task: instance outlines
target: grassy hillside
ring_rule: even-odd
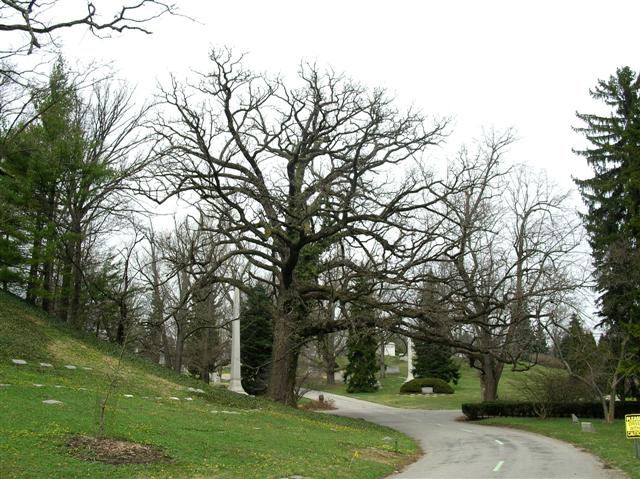
[[[71,477],[114,478],[144,477],[149,478],[277,478],[299,475],[309,478],[375,478],[384,476],[414,458],[418,450],[412,441],[397,432],[360,421],[293,410],[265,401],[233,394],[221,388],[208,386],[126,354],[106,417],[106,432],[108,436],[159,448],[168,458],[156,464],[127,464],[115,465],[85,460],[89,452],[67,447],[75,435],[96,435],[100,400],[104,398],[118,362],[119,351],[111,345],[78,335],[15,297],[0,293],[0,436],[0,478],[67,478]],[[399,452],[395,453],[386,435],[398,440]],[[11,359],[25,359],[28,365],[14,366]],[[50,398],[64,404],[47,405],[42,402]],[[188,391],[189,387],[205,389],[204,394]],[[51,363],[54,368],[41,368],[39,362]],[[74,365],[77,369],[66,369],[65,365]]]
[[[388,358],[387,363],[399,366],[401,373],[387,375],[381,382],[382,386],[378,391],[371,393],[361,393],[347,394],[345,384],[338,384],[331,386],[319,384],[313,386],[318,389],[334,393],[397,407],[435,410],[442,409],[460,409],[463,403],[481,401],[480,390],[480,381],[477,371],[469,367],[466,363],[462,364],[460,369],[461,377],[457,385],[454,385],[455,393],[451,395],[412,395],[399,393],[401,385],[405,382],[407,374],[407,363],[396,359]],[[499,384],[498,394],[501,399],[519,399],[518,384],[529,372],[514,372],[506,366]],[[535,366],[532,371],[543,366]]]

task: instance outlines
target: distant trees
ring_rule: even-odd
[[[516,368],[527,367],[536,357],[530,355],[534,342],[540,342],[533,334],[521,334],[526,330],[540,330],[557,303],[565,301],[570,292],[584,284],[584,280],[574,266],[580,259],[577,249],[580,242],[579,225],[565,206],[566,195],[556,193],[543,177],[523,167],[507,168],[504,164],[504,153],[513,140],[511,133],[489,134],[474,152],[463,148],[457,161],[451,164],[450,177],[456,180],[456,189],[442,199],[439,212],[442,252],[438,262],[433,261],[423,277],[422,288],[417,294],[421,299],[415,310],[416,321],[405,322],[404,329],[415,337],[450,346],[467,356],[471,365],[480,372],[483,400],[496,400],[499,381],[506,363]]]
[[[117,87],[99,81],[89,93],[79,91],[61,59],[53,67],[47,86],[33,90],[34,105],[39,114],[17,130],[21,133],[13,136],[4,146],[5,155],[2,163],[5,174],[0,179],[3,208],[11,218],[0,228],[9,248],[0,250],[0,263],[10,266],[15,286],[25,285],[27,300],[41,303],[44,309],[82,327],[83,285],[91,269],[97,267],[94,252],[118,219],[124,217],[129,204],[129,188],[136,176],[145,167],[145,160],[140,151],[133,153],[146,140],[139,130],[146,109],[134,109],[131,95],[121,84]],[[23,259],[22,264],[10,264],[17,250]],[[5,288],[11,284],[5,275]]]

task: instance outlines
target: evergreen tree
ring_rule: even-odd
[[[427,341],[415,341],[415,354],[416,356],[413,371],[414,376],[420,378],[437,378],[449,382],[457,383],[460,377],[459,367],[452,358],[452,351],[450,347],[443,345]]]
[[[640,78],[630,67],[621,67],[607,80],[599,80],[594,90],[590,92],[594,99],[602,101],[611,110],[610,115],[576,114],[586,125],[575,130],[585,135],[590,145],[587,149],[578,151],[594,169],[593,178],[576,181],[588,209],[584,219],[590,242],[596,274],[597,288],[599,292],[599,313],[608,329],[613,329],[631,338],[622,354],[635,356],[635,360],[621,362],[621,368],[626,376],[637,376],[640,365]]]
[[[345,378],[348,393],[361,392],[374,392],[378,387],[376,374],[378,370],[377,357],[378,341],[374,327],[374,313],[366,301],[366,297],[371,293],[371,286],[365,281],[358,281],[355,287],[355,292],[361,299],[354,301],[351,305],[349,311],[350,328],[347,343],[348,364],[345,371]]]
[[[247,300],[241,311],[241,365],[242,385],[246,392],[253,395],[266,394],[273,341],[272,319],[273,311],[273,305],[266,291],[263,287],[258,286],[253,288],[247,296]]]
[[[587,149],[578,151],[595,170],[592,178],[576,181],[588,209],[584,219],[593,255],[599,293],[600,313],[606,323],[630,324],[637,323],[640,317],[638,309],[640,297],[640,252],[638,245],[640,232],[640,80],[628,66],[619,69],[607,80],[600,80],[594,90],[590,91],[592,97],[605,103],[611,110],[610,115],[576,114],[586,125],[575,130],[585,135],[590,145]]]
[[[581,376],[589,374],[593,366],[597,362],[598,352],[598,348],[595,339],[590,331],[584,329],[581,321],[578,316],[574,314],[571,319],[567,331],[560,341],[559,348],[561,357],[567,364],[574,375]]]
[[[378,342],[374,331],[370,328],[352,328],[349,332],[347,343],[348,357],[348,363],[345,373],[345,379],[347,383],[347,392],[351,393],[362,392],[374,392],[378,389],[376,374],[378,367],[376,359],[376,354],[378,346]]]

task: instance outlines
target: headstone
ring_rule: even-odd
[[[60,385],[55,385],[55,388],[64,388],[64,386]]]
[[[77,369],[75,365],[65,365],[65,368],[70,370],[74,370]]]
[[[88,367],[84,367],[81,369],[87,370],[89,371],[93,369],[94,368]]]
[[[396,348],[395,343],[386,343],[384,347],[384,355],[387,356],[396,356]]]
[[[42,384],[35,384],[34,382],[33,386],[36,387],[41,388],[39,387],[44,387],[44,385]]]
[[[386,366],[386,372],[390,374],[398,374],[400,373],[400,369],[399,366]]]
[[[169,399],[174,400],[180,401],[179,400],[181,399],[177,397],[169,397]]]
[[[579,423],[579,419],[575,414],[571,414],[572,422],[575,423]]]
[[[53,368],[53,365],[49,363],[44,363],[43,362],[39,363],[40,367],[43,368]]]
[[[220,376],[217,374],[219,373],[213,372],[215,373],[211,373],[210,378],[211,383],[215,384],[219,384],[220,382]]]
[[[595,432],[595,428],[594,428],[592,423],[590,422],[582,422],[581,424],[581,428],[582,432],[586,432],[593,433]]]
[[[50,399],[48,400],[41,401],[45,404],[50,405],[59,405],[64,404],[60,401],[54,400],[52,399]]]
[[[26,365],[27,363],[27,361],[20,359],[13,359],[11,360],[14,365],[18,366],[22,365]]]
[[[130,394],[124,394],[123,396],[127,398],[133,398],[134,396]]]
[[[320,403],[324,403],[324,399],[325,399],[323,394],[319,394],[318,399],[318,400]]]
[[[421,389],[421,393],[424,394],[433,394],[433,387],[422,387]]]
[[[193,398],[189,397],[183,398],[187,401],[193,401]]]

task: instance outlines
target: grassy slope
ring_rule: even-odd
[[[115,408],[107,415],[107,432],[110,436],[162,447],[173,459],[172,463],[116,466],[80,461],[68,453],[65,444],[71,434],[95,434],[98,405],[117,360],[118,350],[107,344],[81,337],[13,297],[0,292],[0,384],[10,384],[0,388],[0,478],[42,478],[70,477],[115,478],[145,477],[276,478],[297,474],[315,478],[375,478],[388,474],[415,455],[417,450],[413,442],[397,432],[360,421],[292,410],[269,402],[236,395],[219,388],[208,387],[134,357],[126,356],[114,402]],[[386,435],[399,440],[400,454],[392,452],[390,442],[382,441]],[[203,396],[186,391],[188,386],[204,388],[207,393]],[[26,359],[29,365],[17,367],[10,363],[11,358]],[[40,371],[36,365],[39,361],[51,363],[56,367]],[[62,400],[64,405],[48,406],[41,403],[46,399]],[[181,397],[194,396],[194,401],[170,401],[169,396]],[[65,370],[66,363],[78,366],[76,370]],[[123,394],[133,394],[134,398],[125,398]]]
[[[485,424],[514,427],[538,433],[572,443],[589,451],[598,456],[606,463],[619,468],[626,472],[632,479],[640,479],[640,459],[635,458],[632,441],[625,438],[625,429],[623,420],[617,420],[611,424],[607,424],[601,420],[589,419],[595,426],[596,433],[582,433],[579,425],[573,424],[569,418],[552,418],[543,420],[535,418],[490,418],[478,422]]]
[[[317,385],[312,386],[321,390],[397,407],[434,410],[441,409],[460,409],[463,403],[480,401],[480,383],[477,371],[464,364],[461,368],[461,379],[455,387],[455,395],[438,395],[430,396],[399,394],[400,387],[406,379],[407,369],[406,362],[394,360],[387,361],[400,367],[400,374],[388,374],[381,382],[383,387],[375,393],[361,393],[347,394],[345,384],[337,384],[333,386]],[[499,385],[499,396],[503,399],[513,399],[518,398],[517,383],[527,372],[514,372],[506,367]]]

